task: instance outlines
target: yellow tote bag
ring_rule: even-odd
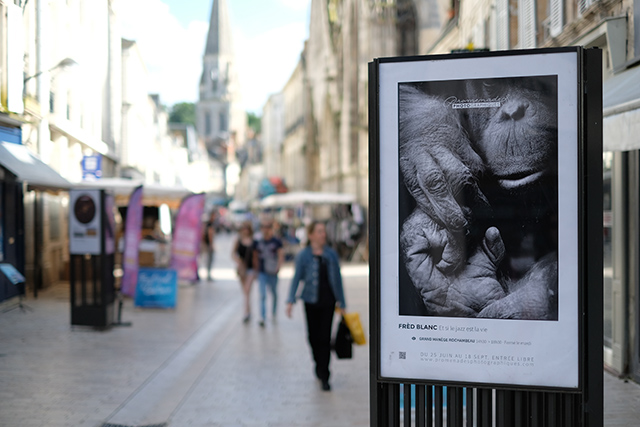
[[[362,345],[366,343],[366,339],[359,315],[357,312],[352,312],[350,313],[345,313],[343,317],[351,333],[351,335],[355,344]]]

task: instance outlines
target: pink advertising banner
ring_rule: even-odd
[[[125,244],[123,256],[123,275],[121,289],[122,293],[131,297],[135,295],[139,266],[139,247],[141,236],[143,213],[142,199],[143,187],[139,186],[131,194],[126,216],[125,229]]]
[[[201,218],[204,210],[205,194],[197,194],[185,197],[182,201],[177,215],[175,221],[172,242],[171,259],[170,268],[177,270],[179,280],[195,281],[199,279],[197,260],[199,253],[202,230],[202,222]]]

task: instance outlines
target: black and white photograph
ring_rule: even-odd
[[[415,82],[399,82],[398,87],[399,215],[400,257],[399,315],[538,320],[556,321],[558,317],[558,86],[556,75]]]

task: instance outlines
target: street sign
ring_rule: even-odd
[[[91,181],[99,179],[102,177],[102,155],[95,155],[83,156],[82,165],[82,175],[84,181]]]

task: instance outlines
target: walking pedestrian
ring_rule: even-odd
[[[205,225],[203,232],[203,242],[205,247],[205,251],[207,256],[206,262],[207,272],[207,277],[210,282],[212,279],[212,271],[214,259],[215,251],[215,245],[214,243],[216,231],[216,214],[215,210],[211,211],[209,219]]]
[[[327,245],[327,235],[324,223],[314,220],[307,228],[308,245],[297,255],[295,262],[295,273],[290,285],[290,289],[287,301],[286,312],[287,316],[291,319],[293,305],[296,301],[297,290],[300,280],[305,282],[299,297],[304,301],[307,325],[308,339],[314,359],[316,376],[321,382],[322,390],[329,391],[330,387],[329,381],[330,373],[329,367],[331,348],[331,332],[334,313],[336,310],[344,316],[346,306],[337,252]]]
[[[278,273],[283,263],[284,259],[283,245],[281,240],[275,236],[273,221],[266,220],[261,223],[261,238],[254,243],[253,263],[258,275],[261,310],[261,319],[259,323],[261,327],[265,327],[266,313],[266,295],[268,287],[272,295],[273,305],[272,314],[274,321],[276,317]]]
[[[236,264],[236,270],[241,286],[244,298],[244,314],[243,323],[249,323],[251,313],[250,306],[250,294],[252,286],[256,276],[255,270],[253,268],[253,258],[254,246],[253,229],[250,221],[245,221],[240,226],[238,232],[238,236],[234,245],[232,253],[232,257]]]

